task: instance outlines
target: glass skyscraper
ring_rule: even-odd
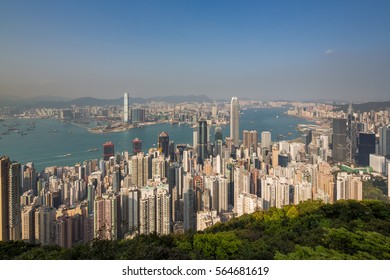
[[[232,97],[231,101],[230,110],[230,136],[233,141],[234,146],[238,147],[239,145],[239,105],[237,97]]]

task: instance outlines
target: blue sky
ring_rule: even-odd
[[[45,95],[72,97],[87,96],[102,98],[117,98],[127,91],[131,96],[144,97],[171,95],[205,94],[216,98],[236,96],[262,100],[283,99],[339,99],[355,101],[365,101],[390,100],[390,1],[228,1],[173,1],[168,0],[152,1],[34,1],[2,0],[0,4],[0,95],[32,96]]]

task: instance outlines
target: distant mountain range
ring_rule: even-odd
[[[356,104],[352,103],[352,105],[354,112],[360,111],[361,112],[368,112],[372,110],[376,111],[385,110],[388,108],[390,108],[390,101],[386,101],[384,102],[371,102]],[[338,110],[342,110],[346,112],[348,112],[347,111],[349,104],[345,104],[343,105],[337,106]]]
[[[61,108],[66,108],[72,105],[80,106],[84,106],[88,105],[93,106],[122,105],[123,105],[123,97],[115,99],[101,99],[90,97],[84,97],[70,100],[61,97],[45,96],[40,96],[31,98],[27,98],[23,99],[8,95],[6,96],[1,95],[0,98],[0,107],[5,106],[14,106],[31,108],[36,107]],[[155,97],[149,98],[129,97],[129,105],[137,103],[142,104],[152,101],[155,101],[171,103],[196,102],[210,102],[213,100],[208,97],[204,95],[191,95],[187,96],[177,96]]]

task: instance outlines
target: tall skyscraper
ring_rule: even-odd
[[[128,123],[129,119],[129,98],[128,93],[124,93],[124,100],[123,117],[123,121],[124,123]]]
[[[105,160],[109,160],[110,157],[114,156],[114,144],[111,142],[107,142],[103,144],[103,159]]]
[[[133,124],[137,123],[141,123],[145,122],[145,109],[143,108],[132,108],[131,111],[131,121]]]
[[[234,146],[238,147],[239,145],[239,105],[237,97],[232,97],[231,101],[230,110],[230,137],[231,139],[232,137]]]
[[[204,160],[208,157],[207,152],[207,124],[206,120],[202,118],[202,119],[199,120],[198,125],[198,141],[197,145],[198,151],[198,163],[203,164]]]
[[[333,149],[332,153],[333,161],[338,162],[344,162],[346,161],[347,151],[347,132],[346,119],[333,119],[333,125],[332,123],[333,129],[332,139],[333,145]]]
[[[7,156],[2,156],[0,159],[0,241],[9,241],[9,203],[8,195],[9,195],[8,189],[9,187],[9,170],[11,163]]]
[[[375,153],[375,134],[373,133],[359,133],[358,144],[358,153],[356,157],[357,163],[362,166],[369,166],[369,155]]]
[[[385,126],[380,128],[379,129],[379,154],[380,154],[386,157],[390,157],[390,126]]]
[[[347,130],[347,136],[346,155],[346,159],[348,163],[353,163],[355,158],[356,146],[356,131],[355,116],[354,118],[352,103],[350,103],[347,113],[348,113],[347,118],[347,125],[348,123]]]
[[[262,148],[265,148],[270,149],[271,143],[271,132],[267,131],[262,131],[261,134],[261,144]]]
[[[21,167],[19,163],[11,162],[7,156],[0,157],[0,228],[0,241],[17,240],[21,240],[21,217],[20,200],[21,178]]]
[[[248,148],[248,149],[252,148],[254,152],[257,148],[258,134],[256,130],[248,131],[249,130],[244,130],[243,133],[243,144],[244,148]]]
[[[169,136],[167,132],[161,132],[158,138],[158,148],[160,152],[160,153],[164,154],[165,157],[168,157],[169,155]]]
[[[134,138],[132,142],[133,148],[133,155],[135,155],[140,152],[142,151],[142,142],[139,138],[135,138],[135,140]]]
[[[118,196],[112,193],[105,193],[100,197],[96,197],[94,205],[94,237],[98,239],[116,240],[118,236],[118,231],[120,227],[120,204]]]
[[[9,222],[10,240],[21,240],[21,218],[20,199],[21,177],[21,164],[14,162],[10,164],[9,173],[9,187],[8,191],[9,195],[8,196],[9,202],[8,206],[9,210]]]

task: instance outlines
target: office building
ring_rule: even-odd
[[[249,131],[247,130],[243,130],[243,147],[249,149],[249,151],[252,147],[252,151],[256,151],[257,150],[258,134],[256,130]]]
[[[388,158],[390,158],[390,126],[380,127],[379,130],[379,154],[384,156]]]
[[[369,155],[371,154],[375,154],[375,134],[373,133],[361,133],[363,132],[359,133],[358,144],[358,154],[356,155],[356,159],[357,163],[361,166],[369,166]]]
[[[128,93],[124,93],[124,99],[123,116],[123,121],[124,123],[128,123],[129,121],[129,98]]]
[[[376,154],[370,154],[369,157],[369,162],[370,166],[373,170],[373,171],[378,173],[385,174],[386,168],[386,159],[384,156]]]
[[[332,125],[333,129],[332,139],[333,147],[332,154],[334,163],[335,162],[346,162],[347,158],[347,130],[346,119],[333,119]]]
[[[207,132],[207,121],[203,118],[198,121],[197,145],[198,151],[198,162],[199,164],[203,164],[204,161],[207,157],[208,159],[207,146],[207,141],[208,137]]]
[[[267,131],[262,131],[261,134],[261,147],[263,148],[270,149],[271,143],[271,132]]]
[[[232,97],[230,107],[230,137],[233,141],[234,146],[238,147],[239,145],[239,107],[238,98],[236,97]]]
[[[133,155],[135,155],[140,152],[142,151],[142,140],[138,139],[140,138],[136,138],[132,140],[133,151]]]
[[[114,144],[111,142],[107,142],[103,144],[103,159],[105,160],[109,160],[110,158],[110,157],[114,156]]]
[[[141,123],[145,122],[145,109],[141,108],[132,108],[131,111],[131,122],[134,124]]]
[[[158,146],[159,152],[165,156],[166,158],[169,157],[169,136],[167,132],[162,132],[159,134],[158,141]]]

